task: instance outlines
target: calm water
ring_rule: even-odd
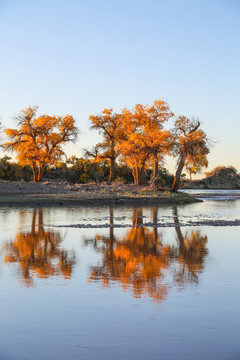
[[[239,333],[240,329],[240,265],[239,261],[240,247],[239,227],[190,226],[192,219],[223,219],[240,219],[240,200],[227,201],[211,201],[179,207],[113,208],[0,208],[1,233],[0,238],[1,257],[0,278],[1,295],[0,300],[0,360],[65,359],[225,359],[240,359]],[[149,223],[158,224],[175,224],[176,227],[143,226]],[[58,225],[82,226],[86,227],[58,227]]]

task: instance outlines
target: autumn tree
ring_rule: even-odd
[[[152,182],[154,186],[157,182],[158,178],[159,166],[159,162],[163,161],[163,156],[170,152],[172,141],[172,137],[170,131],[164,130],[164,123],[168,121],[174,114],[170,111],[170,107],[165,101],[161,100],[155,100],[152,106],[145,106],[145,113],[140,110],[139,116],[141,122],[141,117],[144,121],[143,134],[143,139],[150,154],[150,158],[153,162],[153,169]],[[138,116],[138,113],[135,115]]]
[[[112,182],[114,178],[115,169],[115,165],[116,159],[118,155],[118,151],[116,149],[117,142],[121,133],[119,133],[120,129],[119,125],[120,119],[120,115],[113,112],[113,108],[110,109],[104,109],[101,114],[95,116],[91,115],[89,118],[92,124],[90,129],[94,129],[98,130],[103,137],[103,141],[97,144],[92,152],[87,151],[87,155],[94,157],[97,161],[101,161],[106,159],[110,161],[110,168],[109,181]]]
[[[68,142],[73,142],[76,140],[78,131],[75,125],[75,120],[71,115],[59,116],[42,115],[36,118],[36,114],[38,107],[36,106],[22,110],[17,117],[17,129],[4,129],[9,141],[2,145],[7,149],[14,150],[17,154],[17,159],[21,165],[31,165],[35,182],[41,182],[43,177],[44,168],[48,165],[52,165],[59,161],[62,156],[65,155],[62,146]]]
[[[187,159],[185,166],[186,170],[188,171],[190,176],[190,180],[192,180],[192,175],[195,174],[196,174],[201,172],[203,168],[207,168],[208,167],[208,163],[207,156],[206,154],[200,154],[198,155],[197,155],[194,162],[192,162],[190,158],[189,162]]]
[[[174,148],[174,152],[179,158],[178,165],[174,179],[172,187],[172,192],[177,192],[180,184],[180,179],[182,171],[187,161],[188,167],[191,163],[191,165],[197,164],[199,158],[206,159],[206,157],[209,152],[209,141],[204,131],[200,127],[200,122],[194,119],[190,119],[185,116],[179,116],[176,120],[174,126],[175,144]]]
[[[122,121],[121,126],[123,131],[123,135],[120,140],[117,146],[117,150],[120,152],[122,161],[132,168],[133,176],[135,184],[142,184],[143,180],[144,170],[146,161],[149,157],[149,152],[142,138],[141,128],[139,124],[139,118],[138,121],[135,117],[135,111],[131,111],[125,108],[122,112]]]
[[[170,109],[167,103],[162,100],[155,100],[152,106],[137,104],[132,111],[125,109],[122,112],[121,117],[124,136],[121,138],[117,147],[121,154],[123,159],[128,165],[132,167],[135,184],[141,184],[143,180],[144,169],[147,162],[153,162],[153,181],[156,182],[158,175],[158,166],[164,155],[169,151],[171,142],[171,135],[169,131],[164,130],[163,125],[173,114]]]

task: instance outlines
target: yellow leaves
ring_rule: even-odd
[[[92,124],[91,129],[97,129],[103,135],[104,141],[96,146],[103,151],[102,156],[109,159],[115,159],[120,153],[121,160],[132,167],[135,183],[141,183],[140,179],[143,175],[135,177],[136,173],[143,173],[146,162],[158,157],[162,159],[163,155],[169,153],[173,142],[171,132],[163,129],[163,124],[175,115],[170,110],[169,104],[162,100],[155,100],[152,106],[146,105],[136,104],[132,111],[126,108],[122,109],[121,114],[114,114],[112,108],[103,110],[101,114],[97,116],[91,115],[89,118]]]
[[[74,118],[70,115],[67,115],[63,117],[58,117],[55,119],[55,123],[54,126],[57,126],[60,133],[60,134],[64,133],[69,132],[68,136],[71,135],[77,134],[77,130],[75,126],[75,122]]]
[[[18,133],[17,129],[11,129],[9,128],[4,130],[6,135],[10,137],[14,137],[18,136]]]
[[[163,129],[163,123],[173,116],[167,103],[162,100],[156,100],[152,106],[137,104],[132,111],[125,108],[122,112],[121,117],[121,124],[123,136],[119,140],[116,149],[120,152],[122,160],[124,161],[133,168],[133,173],[135,182],[139,182],[134,174],[141,172],[146,162],[161,155],[161,160],[164,154],[169,153],[172,141],[172,137],[171,132]]]
[[[5,129],[5,133],[12,140],[2,145],[17,152],[17,157],[21,164],[25,165],[30,164],[42,168],[46,165],[54,164],[64,153],[62,149],[62,145],[67,142],[75,140],[77,135],[77,129],[75,126],[75,120],[71,115],[61,116],[55,116],[43,115],[39,117],[35,117],[37,107],[31,107],[20,112],[18,127],[17,129]],[[37,180],[41,181],[42,174]]]
[[[120,118],[119,114],[114,113],[112,108],[110,109],[104,109],[100,115],[95,116],[93,115],[89,116],[89,119],[92,124],[90,129],[97,129],[103,136],[105,142],[114,141],[116,141],[119,135],[120,123]],[[107,144],[110,145],[110,143]]]
[[[113,112],[113,109],[111,108],[109,109],[105,109],[102,111],[102,115],[103,114],[105,118],[110,118]]]
[[[210,151],[209,145],[209,141],[204,131],[200,129],[200,122],[194,119],[190,119],[184,116],[179,116],[175,122],[175,152],[181,157],[182,165],[179,161],[179,169],[185,167],[190,173],[190,175],[201,171],[202,168],[208,166],[208,162],[207,157]],[[179,185],[180,181],[180,171],[177,171],[174,181],[172,190],[176,191]]]

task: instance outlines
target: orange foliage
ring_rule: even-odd
[[[154,161],[154,173],[153,177],[156,178],[158,171],[158,163],[169,150],[171,145],[171,136],[170,132],[163,129],[163,124],[173,115],[167,103],[162,100],[155,100],[152,106],[137,104],[132,112],[126,108],[122,112],[121,123],[123,135],[118,144],[117,148],[120,152],[124,161],[130,166],[132,167],[133,171],[134,180],[136,184],[141,184],[145,165],[147,161]]]
[[[97,144],[95,148],[95,154],[88,151],[87,154],[94,156],[97,161],[110,160],[110,170],[109,181],[113,181],[114,177],[114,173],[115,161],[118,155],[116,148],[117,142],[120,136],[120,130],[121,132],[120,123],[120,115],[113,113],[113,109],[104,109],[100,115],[95,116],[91,115],[88,119],[92,122],[91,129],[95,129],[99,130],[99,133],[103,135],[103,142]],[[102,151],[99,154],[98,150]]]
[[[6,148],[16,151],[19,163],[23,165],[31,165],[33,170],[34,181],[42,181],[43,172],[46,165],[52,165],[59,161],[64,153],[62,145],[70,141],[75,141],[77,134],[77,129],[75,126],[75,121],[71,115],[62,116],[53,116],[43,115],[39,117],[35,117],[38,107],[30,107],[21,111],[21,112],[17,119],[18,121],[18,129],[5,129],[5,132],[10,141],[2,145]]]
[[[178,190],[180,183],[180,176],[186,163],[189,169],[192,166],[195,171],[203,166],[207,166],[207,156],[209,152],[209,141],[204,131],[200,129],[200,122],[193,119],[192,120],[184,116],[179,116],[175,122],[175,152],[179,157],[179,161],[178,166],[172,187],[172,191],[176,192]]]

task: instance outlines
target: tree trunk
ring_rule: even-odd
[[[137,174],[136,167],[132,167],[132,171],[134,180],[134,184],[138,183],[137,182]]]
[[[115,158],[111,158],[110,161],[110,171],[109,178],[109,182],[112,182],[114,180],[115,166]]]
[[[143,182],[144,171],[144,167],[142,166],[140,167],[134,167],[133,170],[134,184],[139,185],[141,185]]]
[[[134,180],[134,184],[139,185],[141,185],[143,183],[144,175],[144,165],[140,165],[142,166],[132,166],[132,171]]]
[[[37,167],[35,162],[32,163],[33,178],[34,182],[37,182],[38,180]]]
[[[142,167],[138,168],[139,173],[138,178],[139,176],[139,184],[138,182],[139,185],[143,184],[144,174],[144,166],[140,166]]]
[[[155,188],[157,184],[158,180],[158,166],[159,162],[157,157],[154,157],[154,165],[152,177],[151,182],[151,187]]]
[[[175,175],[171,191],[173,192],[177,192],[178,189],[180,184],[180,180],[181,174],[185,164],[185,156],[181,156],[179,164]]]
[[[38,168],[38,173],[37,182],[42,182],[43,178],[44,166],[42,165],[41,164]]]
[[[154,167],[153,176],[153,180],[156,181],[158,177],[158,160],[156,157],[154,160]]]

